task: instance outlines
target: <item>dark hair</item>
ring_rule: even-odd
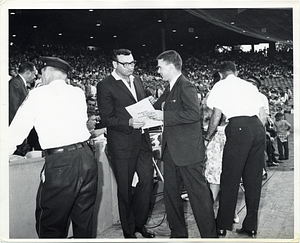
[[[117,56],[120,55],[130,55],[133,53],[128,49],[114,49],[113,52],[112,60],[114,61],[118,61]]]
[[[233,62],[229,61],[224,61],[220,63],[219,66],[219,70],[221,73],[225,73],[229,71],[236,72],[237,70],[236,66]]]
[[[217,71],[213,73],[212,78],[213,79],[212,84],[214,84],[221,80],[221,77],[219,72]]]
[[[20,65],[18,69],[18,72],[21,73],[21,74],[26,72],[27,71],[32,71],[30,72],[34,71],[35,65],[31,62],[25,62],[21,64]]]
[[[93,96],[89,96],[86,98],[86,102],[91,101],[96,101],[96,100]]]
[[[284,117],[284,114],[280,112],[279,112],[275,114],[275,118],[277,118]]]
[[[181,71],[182,67],[182,61],[181,57],[176,51],[172,50],[168,50],[160,54],[156,59],[159,60],[161,59],[166,62],[170,64],[171,62],[175,67],[176,69]]]

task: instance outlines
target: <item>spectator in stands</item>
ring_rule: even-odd
[[[152,238],[156,236],[145,228],[147,221],[152,198],[153,186],[153,176],[154,170],[152,162],[152,149],[148,129],[142,130],[141,128],[146,124],[140,118],[132,118],[125,107],[132,105],[145,98],[146,94],[140,78],[133,74],[136,62],[130,50],[126,49],[113,50],[113,55],[112,64],[114,68],[113,73],[97,84],[97,98],[102,124],[107,127],[107,147],[108,155],[111,161],[112,168],[116,178],[119,212],[124,238],[136,238],[135,232],[140,232],[144,238]],[[139,180],[133,192],[132,183],[136,171]]]
[[[245,190],[247,213],[242,225],[242,229],[237,229],[237,233],[241,234],[245,234],[251,237],[256,237],[257,233],[257,229],[258,211],[260,198],[263,166],[265,155],[265,129],[258,117],[266,117],[263,103],[256,87],[249,83],[237,77],[237,69],[235,64],[230,61],[223,61],[220,66],[220,71],[224,80],[215,84],[208,97],[207,104],[209,107],[213,107],[213,113],[210,121],[206,138],[206,146],[211,139],[221,119],[222,113],[226,116],[229,122],[225,129],[226,139],[223,155],[221,181],[219,197],[219,208],[217,218],[218,236],[226,236],[226,230],[232,230],[232,225],[236,206],[240,180],[242,178]]]
[[[67,74],[71,69],[70,65],[62,59],[55,57],[43,57],[42,60],[43,65],[41,69],[43,86],[32,90],[23,104],[19,109],[9,128],[10,137],[9,142],[10,154],[14,151],[15,145],[22,141],[34,125],[39,137],[41,145],[45,153],[45,163],[40,176],[41,180],[36,199],[36,230],[39,238],[66,238],[68,235],[68,230],[71,220],[73,228],[73,238],[92,238],[94,206],[97,193],[97,179],[98,175],[97,164],[92,151],[87,143],[90,134],[86,126],[87,116],[87,108],[85,100],[84,92],[78,88],[72,87],[66,83]]]
[[[91,133],[95,128],[97,121],[96,109],[91,107],[88,107],[87,110],[88,119],[87,122],[87,127],[90,132]]]
[[[275,149],[273,145],[273,142],[276,137],[276,133],[274,129],[274,123],[270,116],[268,117],[266,125],[266,151],[268,159],[267,161],[267,165],[270,166],[278,166],[279,163],[282,163],[282,161],[277,160],[275,156]]]
[[[9,76],[12,78],[16,77],[18,74],[17,70],[15,69],[17,68],[10,67],[9,70]]]
[[[94,139],[103,134],[104,134],[106,129],[105,128],[97,129],[96,130],[96,125],[99,119],[99,115],[95,107],[88,107],[87,112],[88,118],[87,123],[87,127],[91,135],[90,139]]]
[[[289,137],[291,126],[284,118],[284,114],[280,113],[276,113],[275,118],[274,127],[276,132],[277,140],[277,144],[279,155],[279,160],[288,160],[289,158],[288,135]]]
[[[88,109],[91,108],[91,109],[95,109],[97,106],[97,100],[92,96],[88,96],[86,99],[86,101]]]

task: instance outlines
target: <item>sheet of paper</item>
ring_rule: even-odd
[[[158,126],[163,125],[163,122],[161,121],[154,120],[148,117],[147,114],[148,111],[153,111],[155,110],[148,98],[146,98],[130,106],[127,106],[126,109],[133,118],[138,118],[144,120],[145,124],[142,128],[144,129]]]

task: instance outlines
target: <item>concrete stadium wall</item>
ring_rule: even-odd
[[[23,159],[10,162],[9,167],[9,235],[10,239],[33,239],[38,238],[35,229],[35,215],[36,195],[40,180],[39,178],[44,162],[44,158],[32,158],[30,159]],[[107,229],[119,220],[118,212],[116,190],[117,192],[115,179],[103,150],[103,143],[101,142],[96,144],[96,155],[98,162],[98,171],[99,175],[98,186],[98,192],[96,200],[94,232],[95,236],[99,233]],[[72,231],[70,226],[69,236],[72,236]]]

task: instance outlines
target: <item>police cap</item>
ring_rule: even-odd
[[[64,73],[67,73],[72,70],[72,67],[65,61],[57,57],[41,57],[42,64],[42,68],[41,66],[40,70],[45,67],[48,66],[49,66],[61,69],[62,70],[66,72]]]
[[[248,82],[255,83],[258,88],[261,86],[261,82],[260,79],[254,76],[250,76],[247,80]]]

